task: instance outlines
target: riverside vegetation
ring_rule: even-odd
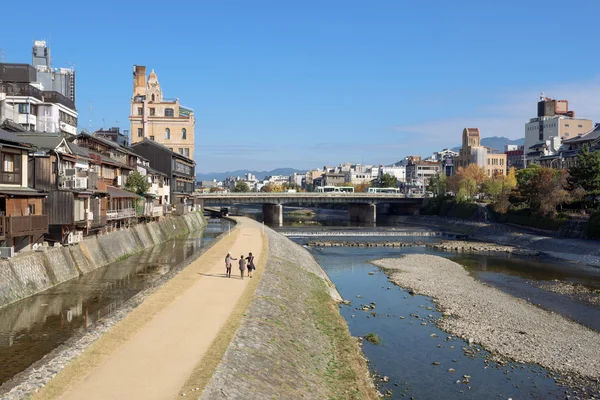
[[[488,210],[478,217],[484,218],[488,216],[497,221],[552,231],[557,231],[579,214],[584,220],[584,233],[587,238],[600,239],[600,151],[590,152],[585,146],[577,157],[576,164],[568,170],[557,170],[533,164],[522,170],[510,169],[507,176],[500,176],[487,177],[483,169],[473,163],[465,168],[459,167],[455,175],[450,177],[441,176],[431,180],[429,188],[435,195],[423,212],[424,214],[463,218],[472,218],[482,211],[475,201],[485,201]]]

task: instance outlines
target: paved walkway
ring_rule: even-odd
[[[68,366],[34,398],[87,399],[166,399],[175,397],[205,353],[231,314],[250,279],[246,277],[242,281],[236,261],[232,269],[232,278],[226,278],[223,258],[229,250],[236,258],[251,251],[256,256],[256,265],[265,254],[261,254],[263,235],[261,225],[248,219],[241,218],[237,227],[203,255],[155,292],[130,314],[91,346],[84,353]]]

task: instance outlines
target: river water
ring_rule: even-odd
[[[111,264],[80,277],[66,282],[48,290],[0,309],[0,384],[22,371],[80,331],[91,327],[100,319],[110,314],[137,293],[153,284],[162,276],[188,259],[197,255],[220,234],[228,229],[228,222],[215,219],[210,219],[204,228],[144,250],[125,259]]]
[[[449,258],[465,266],[474,277],[509,293],[556,312],[600,331],[600,308],[572,298],[540,289],[540,283],[559,281],[577,284],[593,289],[600,289],[600,269],[567,264],[546,259],[498,254],[473,254],[438,251],[424,246],[399,248],[385,247],[328,247],[308,248],[335,284],[343,298],[353,301],[351,305],[341,307],[340,312],[346,320],[352,335],[358,338],[372,332],[381,337],[381,343],[376,345],[364,340],[363,350],[369,360],[372,372],[389,378],[388,382],[378,381],[381,393],[390,392],[390,398],[488,399],[494,398],[563,399],[567,388],[557,385],[553,374],[537,366],[512,363],[501,365],[488,361],[486,350],[469,346],[465,341],[451,336],[437,328],[434,322],[440,315],[431,299],[421,295],[411,296],[405,290],[390,283],[386,275],[368,262],[381,258],[396,257],[411,253],[432,254]],[[420,236],[380,236],[389,228],[378,228],[379,235],[368,239],[369,242],[402,241],[435,241],[441,238],[421,236],[423,228],[403,227],[408,232],[416,231]],[[329,237],[291,237],[296,243],[305,244],[310,241],[325,239],[330,242],[367,241],[364,237],[340,237],[339,233]],[[374,310],[362,311],[362,305],[376,304]],[[279,229],[290,232],[289,226]]]

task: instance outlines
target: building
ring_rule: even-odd
[[[552,149],[552,143],[547,143],[547,146],[543,149],[548,150],[538,158],[541,166],[560,169],[568,169],[574,166],[577,161],[577,156],[584,146],[587,146],[590,151],[600,151],[600,126],[598,123],[594,129],[582,135],[569,139],[563,140],[561,146],[557,149]]]
[[[39,40],[34,42],[32,50],[32,65],[37,71],[37,81],[45,90],[57,92],[68,98],[73,102],[75,102],[76,87],[75,72],[74,68],[62,68],[56,69],[51,66],[51,52],[47,45],[46,41]]]
[[[464,128],[463,133],[462,145],[457,159],[456,166],[465,168],[471,164],[475,164],[484,169],[488,178],[499,174],[503,175],[507,175],[507,155],[503,153],[498,153],[493,149],[480,145],[480,130],[477,128]]]
[[[165,200],[173,205],[192,205],[191,199],[194,193],[195,171],[195,163],[193,160],[175,152],[155,141],[150,139],[144,138],[143,140],[132,144],[131,150],[149,161],[149,165],[155,170],[164,174],[169,179],[170,185],[170,196]]]
[[[195,119],[193,110],[179,104],[179,99],[170,99],[163,97],[163,93],[156,74],[153,69],[146,79],[146,66],[134,66],[133,79],[133,96],[131,100],[130,118],[130,144],[141,142],[145,139],[156,141],[172,151],[192,160],[194,159],[194,136]]]
[[[112,141],[122,146],[128,146],[129,140],[129,131],[125,130],[122,134],[119,127],[112,127],[105,130],[103,128],[92,133],[92,136],[100,137],[101,138]]]
[[[507,160],[507,168],[524,169],[524,146],[514,145],[505,145],[505,149],[504,153],[506,154]]]
[[[394,176],[397,180],[397,182],[402,183],[406,182],[406,166],[380,166],[377,170],[377,178],[381,178],[384,174],[388,174]]]
[[[30,181],[33,177],[30,173],[29,155],[34,152],[34,146],[26,140],[18,137],[10,132],[0,129],[0,156],[1,160],[0,187],[0,246],[5,257],[11,254],[4,254],[6,247],[11,249],[7,251],[18,251],[43,242],[43,236],[48,233],[48,215],[43,208],[43,201],[48,192],[36,190],[30,187]]]
[[[545,97],[542,95],[538,104],[537,118],[532,118],[525,125],[525,141],[524,150],[528,160],[532,159],[529,155],[531,147],[539,143],[544,143],[552,137],[557,137],[563,140],[573,138],[579,135],[588,132],[593,129],[593,124],[591,120],[587,119],[579,119],[575,118],[575,112],[568,109],[568,100],[556,100]]]
[[[87,235],[101,230],[107,226],[106,213],[106,204],[107,186],[100,178],[94,166],[94,160],[87,151],[66,140],[63,135],[55,133],[46,133],[32,132],[18,134],[21,139],[26,140],[35,146],[36,150],[30,157],[30,186],[39,191],[44,191],[48,193],[43,200],[43,206],[49,216],[49,229],[47,237],[50,241],[69,244],[69,235]]]
[[[408,187],[413,187],[422,193],[428,185],[431,179],[441,173],[441,163],[436,161],[427,161],[423,160],[418,156],[412,156],[408,158],[408,163],[406,167],[406,182]],[[413,193],[416,191],[412,188]]]
[[[30,131],[58,133],[73,135],[77,134],[77,125],[78,115],[75,105],[75,69],[55,69],[51,68],[50,49],[46,47],[46,41],[36,41],[33,46],[32,57],[32,65],[26,64],[0,63],[0,124],[3,128],[15,132]]]

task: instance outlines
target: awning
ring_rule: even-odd
[[[49,194],[46,192],[40,192],[36,190],[26,188],[20,189],[16,188],[14,189],[12,188],[8,189],[0,188],[0,197],[5,197],[3,198],[10,197],[44,197]]]
[[[112,186],[107,186],[107,190],[108,196],[115,198],[139,198],[140,196],[135,193],[125,190]]]

